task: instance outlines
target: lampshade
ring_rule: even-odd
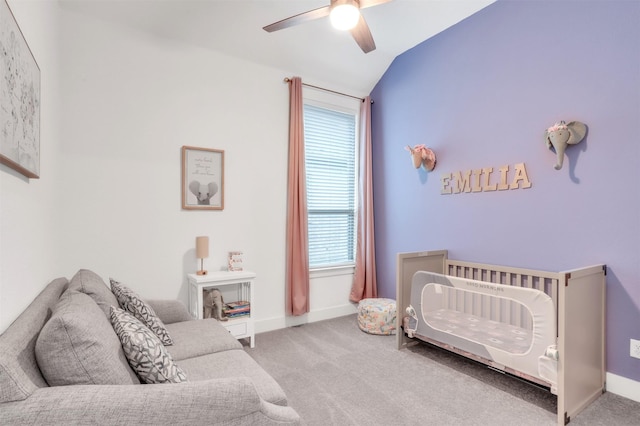
[[[196,257],[200,259],[207,258],[208,258],[209,254],[209,238],[206,236],[199,236],[197,237],[196,238]]]
[[[355,27],[360,17],[359,9],[353,0],[339,0],[334,3],[330,13],[330,19],[333,26],[339,30],[349,30]]]

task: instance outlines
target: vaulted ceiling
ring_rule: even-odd
[[[324,83],[360,95],[368,94],[394,59],[398,55],[482,9],[496,0],[396,0],[362,10],[377,45],[376,50],[367,54],[363,53],[349,33],[333,29],[327,17],[268,34],[262,27],[290,16],[327,5],[330,0],[94,0],[58,0],[64,9],[145,31],[160,37],[186,43],[284,70],[292,75],[300,75],[307,81]]]

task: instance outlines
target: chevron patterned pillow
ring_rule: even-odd
[[[120,282],[119,282],[110,277],[111,289],[117,300],[121,308],[130,313],[134,316],[150,329],[161,341],[166,346],[172,345],[173,341],[168,332],[163,322],[158,317],[153,309],[139,297],[139,295]]]
[[[121,342],[126,357],[130,365],[143,383],[178,383],[188,381],[183,371],[173,360],[158,337],[135,317],[122,309],[111,306],[110,316],[113,327]]]

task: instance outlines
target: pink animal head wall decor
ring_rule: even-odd
[[[410,152],[412,158],[413,166],[416,168],[422,167],[425,171],[429,172],[435,169],[437,160],[434,151],[422,144],[416,145],[412,148],[412,147],[408,145],[404,148]]]

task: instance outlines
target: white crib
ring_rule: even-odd
[[[564,425],[605,391],[605,265],[598,265],[562,272],[550,272],[467,262],[447,259],[447,250],[397,254],[397,287],[398,331],[398,349],[418,339],[436,345],[549,388],[558,398],[558,425]]]

